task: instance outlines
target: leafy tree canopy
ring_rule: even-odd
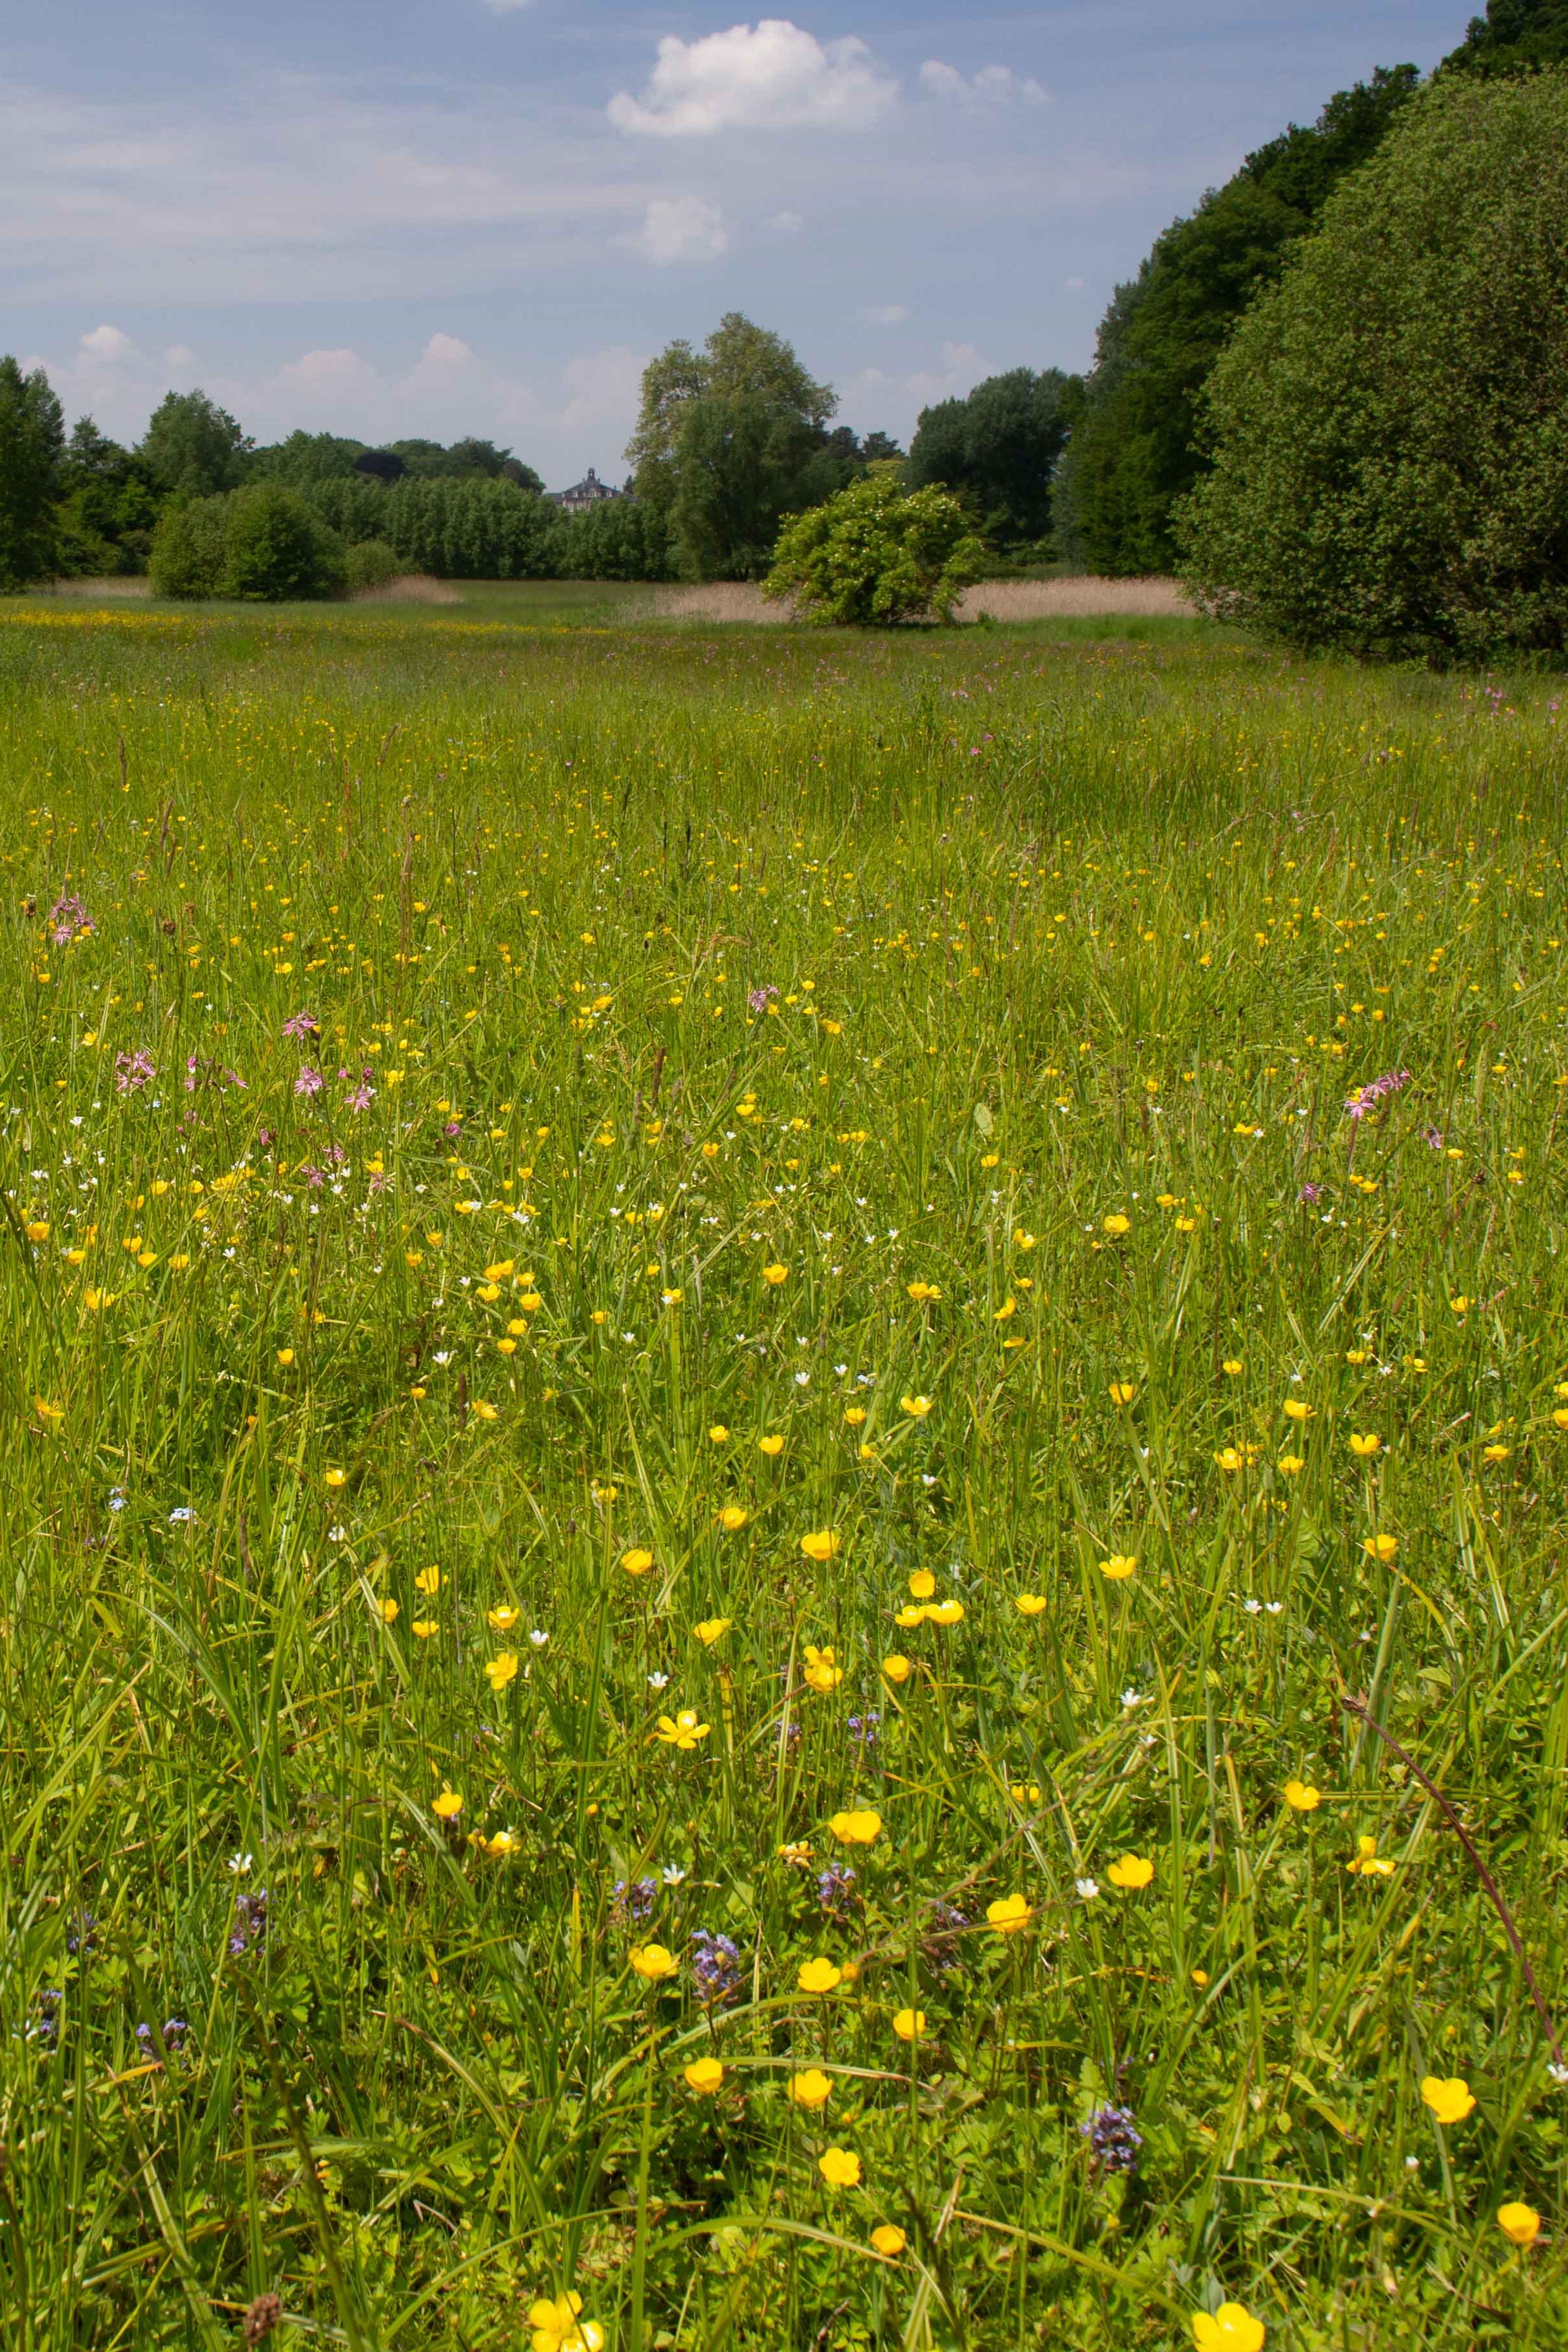
[[[1215,464],[1183,513],[1191,581],[1213,607],[1295,643],[1380,656],[1445,658],[1568,650],[1568,69],[1549,68],[1515,79],[1443,75],[1402,118],[1373,161],[1329,198],[1319,234],[1301,245],[1279,284],[1248,313],[1214,370],[1207,402]]]
[[[725,315],[699,352],[684,339],[671,342],[644,371],[639,422],[625,454],[635,470],[637,495],[666,512],[675,505],[678,485],[678,453],[689,410],[707,396],[729,404],[740,399],[753,404],[773,424],[796,432],[803,448],[818,445],[837,402],[830,387],[813,381],[787,341],[733,311]]]
[[[1234,177],[1163,234],[1135,281],[1117,289],[1100,331],[1097,359],[1062,470],[1059,507],[1068,548],[1092,569],[1118,575],[1166,571],[1175,559],[1170,524],[1173,503],[1195,480],[1204,462],[1194,445],[1195,397],[1232,329],[1259,289],[1276,280],[1287,252],[1314,224],[1331,191],[1371,155],[1419,85],[1415,67],[1387,68],[1332,98],[1311,128],[1295,126],[1248,156]]]
[[[878,472],[791,521],[782,533],[762,592],[770,599],[792,598],[801,616],[843,625],[889,625],[933,618],[950,621],[957,596],[979,576],[984,551],[958,499],[934,485],[906,493],[892,471]]]
[[[56,553],[55,500],[58,495],[65,439],[62,409],[42,369],[25,375],[15,357],[0,358],[0,593],[8,593],[52,573]]]
[[[153,414],[138,449],[158,488],[164,492],[203,497],[237,488],[245,477],[247,457],[254,445],[232,416],[199,389],[184,394],[169,393]]]
[[[1444,62],[1441,71],[1469,73],[1482,78],[1513,74],[1537,67],[1568,62],[1568,0],[1489,0],[1484,15],[1472,19],[1464,40]]]
[[[351,477],[365,445],[326,433],[312,434],[297,429],[279,443],[255,449],[250,467],[250,474],[300,487],[313,481]]]
[[[1005,543],[1038,540],[1050,529],[1053,478],[1082,389],[1080,380],[1054,368],[1038,373],[1021,368],[985,380],[963,399],[950,399],[921,411],[905,471],[912,487],[942,483],[963,497],[991,536]]]

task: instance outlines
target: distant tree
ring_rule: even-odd
[[[348,577],[345,551],[340,537],[322,522],[301,492],[265,478],[238,491],[199,499],[177,499],[166,509],[154,536],[151,569],[154,593],[170,597],[218,597],[250,602],[314,601],[344,593]]]
[[[353,472],[368,478],[388,484],[402,478],[407,471],[405,460],[393,450],[362,450],[354,461]]]
[[[500,477],[537,496],[543,496],[545,488],[542,477],[532,467],[510,454],[504,458],[500,469]]]
[[[142,460],[100,432],[90,415],[73,425],[58,471],[59,504],[57,510],[57,563],[65,575],[111,575],[144,571],[160,506],[156,488]]]
[[[1371,156],[1419,85],[1416,68],[1406,65],[1383,70],[1331,100],[1311,129],[1295,126],[1249,156],[1233,178],[1162,235],[1133,283],[1117,288],[1101,330],[1099,352],[1061,467],[1058,511],[1068,551],[1094,570],[1120,575],[1166,571],[1175,561],[1171,522],[1173,504],[1197,478],[1205,462],[1194,436],[1198,392],[1237,321],[1260,289],[1277,280],[1288,250],[1313,226],[1332,188]]]
[[[434,478],[447,473],[446,445],[426,439],[406,438],[388,445],[391,452],[401,459],[407,474],[422,478]]]
[[[254,446],[233,417],[198,389],[184,394],[169,393],[153,414],[138,450],[157,487],[163,492],[196,497],[209,496],[237,487],[246,476],[246,461]]]
[[[271,478],[296,488],[319,480],[349,478],[364,448],[363,443],[325,433],[312,434],[297,429],[278,444],[258,447],[253,453],[247,471],[251,478]]]
[[[1516,79],[1444,75],[1403,116],[1372,163],[1341,184],[1276,289],[1247,316],[1215,368],[1207,399],[1215,464],[1184,510],[1190,580],[1209,604],[1290,643],[1381,657],[1477,658],[1568,652],[1568,69],[1549,67]]]
[[[901,446],[895,438],[879,430],[875,430],[865,436],[861,444],[861,456],[864,462],[868,465],[900,459],[905,456]]]
[[[1053,368],[1040,373],[1022,367],[982,382],[964,399],[950,399],[921,411],[904,471],[912,488],[942,483],[964,498],[988,536],[1002,544],[1040,541],[1051,528],[1053,479],[1082,390],[1081,380]]]
[[[1568,62],[1568,0],[1489,0],[1484,15],[1471,19],[1465,39],[1443,62],[1441,72],[1462,72],[1484,78],[1513,74],[1537,67]]]
[[[680,569],[696,577],[752,576],[765,565],[783,513],[810,501],[806,467],[826,448],[827,425],[837,403],[831,388],[813,381],[786,341],[734,312],[726,315],[698,353],[684,340],[671,343],[644,372],[639,423],[626,454],[635,468],[636,496],[670,521]],[[829,472],[822,494],[837,486]]]
[[[14,357],[0,358],[0,593],[9,593],[53,573],[57,555],[56,503],[64,443],[64,421],[60,406],[42,369],[25,375]]]
[[[149,567],[153,592],[157,596],[184,600],[216,597],[224,573],[226,521],[232,493],[204,499],[177,499],[165,506],[153,537]]]
[[[560,576],[572,579],[659,582],[670,577],[669,538],[664,516],[642,500],[623,497],[597,503],[576,517],[563,518],[555,544],[555,559]]]
[[[957,596],[978,577],[985,551],[958,499],[932,485],[906,493],[893,472],[872,475],[785,524],[762,589],[765,598],[792,599],[802,617],[845,625],[889,625],[931,619],[951,620]]]

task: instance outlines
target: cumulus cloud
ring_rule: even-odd
[[[859,314],[864,320],[874,325],[891,326],[904,323],[910,316],[910,307],[900,304],[887,304],[863,308]]]
[[[851,36],[824,44],[788,20],[763,19],[753,27],[743,23],[689,43],[673,35],[659,40],[656,66],[639,99],[622,91],[611,100],[607,112],[614,126],[627,132],[661,137],[703,137],[733,128],[864,130],[879,119],[896,100],[898,83],[876,68],[866,43]]]
[[[611,346],[569,362],[562,373],[570,396],[560,413],[560,423],[569,430],[596,429],[610,424],[621,429],[611,436],[619,442],[626,437],[638,409],[642,375],[651,355],[623,346]]]
[[[104,323],[81,336],[79,349],[91,360],[109,364],[139,359],[141,355],[132,338],[111,324]]]
[[[715,258],[726,250],[730,241],[721,207],[689,194],[677,198],[654,198],[647,204],[641,230],[629,242],[656,266]]]
[[[920,68],[920,81],[928,97],[972,109],[1047,104],[1050,93],[1035,79],[1016,76],[1010,68],[994,65],[985,67],[968,79],[954,67],[938,60],[927,60]]]

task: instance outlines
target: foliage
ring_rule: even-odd
[[[158,491],[144,461],[99,432],[91,417],[84,415],[71,430],[58,472],[56,564],[64,576],[117,575],[145,570],[160,505]]]
[[[199,389],[184,394],[169,393],[153,413],[137,453],[162,493],[206,498],[237,487],[244,480],[252,444],[236,420]]]
[[[1370,165],[1330,200],[1320,235],[1301,248],[1281,288],[1244,322],[1210,384],[1215,468],[1191,505],[1189,571],[1209,603],[1300,646],[1331,646],[1364,655],[1437,658],[1568,651],[1568,73],[1554,68],[1521,80],[1444,77],[1406,116]]]
[[[270,478],[295,488],[304,488],[321,480],[352,478],[365,447],[362,442],[329,434],[294,430],[281,442],[255,448],[247,469],[249,478]]]
[[[963,497],[988,539],[1003,545],[1042,541],[1052,529],[1052,478],[1082,399],[1082,381],[1054,368],[1039,373],[1023,367],[985,380],[963,399],[949,399],[921,411],[906,465],[906,478],[912,487],[942,484]]]
[[[1064,647],[1035,635],[742,633],[543,632],[384,611],[80,612],[50,601],[0,621],[6,1172],[1,1904],[7,1960],[0,2338],[19,2345],[214,2352],[265,2292],[289,2315],[272,2341],[513,2352],[529,2304],[575,2293],[610,2346],[1177,2348],[1224,2296],[1267,2322],[1268,2347],[1562,2352],[1568,2293],[1563,2095],[1520,1971],[1462,1847],[1405,1769],[1338,1704],[1354,1692],[1448,1792],[1511,1906],[1549,2002],[1564,1982],[1566,1399],[1562,718],[1550,688],[1307,667],[1217,645]],[[1497,2225],[1505,2200],[1544,2216],[1529,2250]],[[1427,2076],[1470,2086],[1442,2124],[1421,2093]],[[829,2147],[858,2161],[858,2187],[827,2188]]]
[[[668,521],[675,568],[694,579],[755,578],[765,570],[783,515],[828,497],[862,470],[865,461],[853,435],[826,429],[837,401],[830,388],[811,379],[786,341],[731,312],[697,353],[685,340],[673,342],[644,370],[639,423],[626,453],[634,468],[637,499]]]
[[[345,549],[345,573],[348,591],[352,593],[382,587],[405,572],[406,567],[394,548],[383,541],[370,539],[357,541]]]
[[[58,489],[65,432],[60,406],[41,369],[25,375],[14,356],[0,357],[0,593],[7,593],[48,576],[55,566],[57,534],[54,504]]]
[[[349,582],[343,546],[338,535],[325,525],[301,493],[266,478],[238,491],[208,499],[174,501],[164,511],[153,537],[150,560],[151,583],[156,595],[182,599],[221,597],[246,602],[310,601],[342,594]]]
[[[1444,61],[1441,70],[1486,77],[1514,74],[1538,67],[1568,63],[1568,0],[1489,0],[1484,16],[1472,19],[1464,40]]]
[[[363,477],[317,485],[310,494],[313,511],[349,544],[375,538],[395,549],[405,570],[447,578],[519,579],[552,576],[561,521],[555,509],[536,495],[506,478],[472,474],[463,478],[410,474],[387,486]]]
[[[1250,155],[1231,180],[1163,233],[1133,283],[1117,289],[1101,328],[1096,360],[1061,470],[1058,501],[1066,545],[1086,568],[1117,576],[1168,572],[1174,565],[1172,507],[1198,477],[1204,461],[1194,441],[1195,402],[1228,335],[1260,289],[1276,281],[1287,252],[1312,227],[1331,189],[1373,152],[1418,85],[1415,68],[1403,65],[1334,96],[1310,129],[1296,126]]]
[[[933,485],[906,493],[893,470],[876,473],[785,524],[762,591],[768,599],[792,599],[802,617],[836,624],[887,625],[932,619],[951,621],[955,600],[982,574],[985,548],[972,530],[961,501]]]
[[[555,576],[574,580],[661,582],[671,576],[668,527],[663,517],[642,499],[625,497],[601,502],[574,517],[561,517],[552,544]]]

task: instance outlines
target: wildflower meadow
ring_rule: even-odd
[[[1563,725],[1552,684],[1295,665],[1195,623],[1131,644],[1044,626],[850,637],[800,628],[538,627],[427,612],[102,613],[42,603],[0,608],[3,1288],[0,2337],[26,2349],[330,2344],[356,2352],[849,2352],[849,2347],[1205,2347],[1205,2352],[1568,2345],[1564,2223],[1568,1430]]]

